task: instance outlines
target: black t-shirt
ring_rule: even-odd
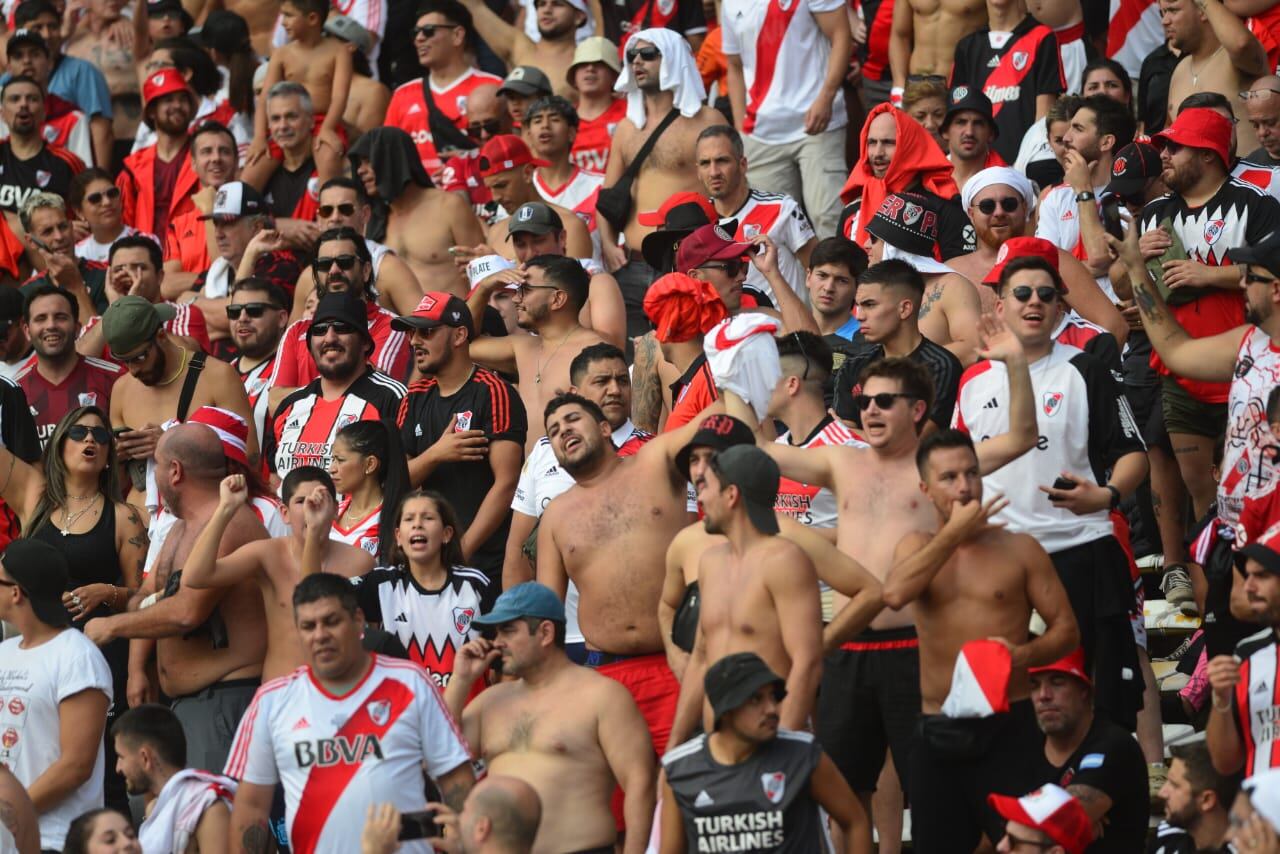
[[[1276,159],[1271,157],[1265,148],[1260,147],[1242,158],[1242,160],[1252,164],[1273,168],[1280,168],[1280,159]]]
[[[524,448],[528,429],[526,411],[519,395],[511,385],[492,371],[476,366],[470,379],[452,396],[442,396],[435,379],[417,381],[410,385],[408,394],[401,403],[397,419],[405,452],[411,458],[418,456],[439,440],[456,414],[456,430],[483,430],[492,447],[495,441],[511,441]],[[450,501],[464,526],[471,525],[483,501],[496,482],[490,463],[488,459],[478,462],[450,462],[436,467],[423,483],[423,487],[441,493]],[[509,512],[499,527],[471,557],[471,563],[492,577],[501,569],[510,521]]]
[[[75,175],[84,168],[82,163],[78,168],[73,167],[74,156],[60,149],[56,152],[45,144],[37,155],[28,160],[20,160],[13,151],[10,140],[0,141],[0,209],[16,214],[28,197],[37,192],[50,192],[66,198]]]
[[[267,185],[265,196],[269,208],[274,217],[287,218],[296,216],[299,204],[307,190],[308,183],[317,171],[313,159],[309,158],[295,171],[288,171],[282,163],[276,170]]]
[[[90,299],[98,314],[105,313],[108,303],[106,291],[106,278],[107,268],[103,265],[78,258],[77,264]],[[47,273],[40,273],[29,278],[19,289],[25,300],[37,288],[46,284],[56,284]]]
[[[941,429],[948,429],[951,424],[959,381],[964,369],[957,357],[948,350],[922,336],[920,345],[907,357],[928,370],[934,384],[934,402],[928,417]],[[841,418],[860,425],[860,415],[853,403],[852,397],[862,391],[857,378],[869,364],[884,357],[884,346],[868,341],[859,331],[851,343],[855,349],[853,354],[846,357],[836,377],[834,407],[836,414]]]
[[[960,203],[958,196],[951,199],[945,199],[920,187],[907,187],[904,192],[913,192],[924,196],[931,202],[930,209],[938,215],[938,259],[943,261],[976,251],[976,236],[972,224]],[[855,219],[859,220],[862,198],[859,194],[841,211],[838,228],[838,235],[856,242],[854,225]]]
[[[1047,782],[1053,782],[1065,788],[1072,785],[1085,785],[1101,791],[1111,799],[1112,805],[1106,814],[1106,832],[1086,850],[1091,854],[1130,854],[1144,850],[1149,816],[1149,798],[1146,762],[1137,741],[1129,732],[1108,720],[1096,717],[1082,743],[1063,766],[1054,768]]]
[[[1162,821],[1158,827],[1155,837],[1151,839],[1146,850],[1148,854],[1198,854],[1199,850],[1189,832],[1183,828],[1171,825],[1166,821]]]
[[[1138,117],[1143,124],[1143,132],[1148,135],[1152,135],[1164,129],[1167,122],[1169,90],[1172,74],[1179,60],[1178,56],[1172,53],[1167,44],[1162,43],[1143,60],[1140,70],[1138,92]]]
[[[33,465],[40,461],[42,448],[35,422],[28,406],[26,396],[22,389],[14,380],[0,376],[0,435],[6,448],[17,457]],[[20,520],[9,505],[0,499],[0,549],[20,534]]]
[[[963,38],[957,45],[950,87],[967,86],[982,90],[992,102],[999,135],[991,144],[1007,163],[1014,163],[1025,131],[1036,119],[1036,98],[1041,95],[1060,95],[1066,90],[1057,41],[1052,31],[1029,15],[1021,21],[1001,48],[997,50],[991,47],[989,27],[984,27]]]

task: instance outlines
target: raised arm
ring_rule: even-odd
[[[980,357],[1005,362],[1010,392],[1009,403],[1010,407],[1009,428],[1007,432],[979,442],[976,447],[981,474],[990,474],[1030,450],[1038,439],[1038,432],[1034,395],[1027,362],[1021,344],[1000,320],[985,314],[981,319],[980,336],[984,346],[979,352]]]
[[[988,528],[990,519],[1009,503],[1001,496],[997,496],[984,503],[974,500],[965,503],[953,502],[950,517],[933,537],[916,531],[903,537],[896,547],[893,565],[884,583],[883,594],[885,604],[894,611],[899,610],[924,595],[930,583],[960,545]]]
[[[264,568],[254,543],[247,544],[221,560],[217,558],[222,538],[228,526],[248,500],[248,489],[243,475],[232,475],[223,479],[220,485],[219,503],[192,548],[183,566],[181,586],[198,590],[229,587],[254,576]]]
[[[507,65],[514,65],[513,58],[516,45],[522,40],[527,41],[527,37],[521,32],[496,15],[482,0],[462,0],[471,13],[477,33]]]
[[[625,304],[617,280],[609,273],[600,273],[591,277],[587,304],[584,309],[588,326],[609,343],[621,349],[626,345],[626,321]]]
[[[901,106],[901,96],[909,75],[910,59],[913,47],[913,21],[914,12],[909,0],[893,0],[894,4],[888,50],[892,81],[891,102],[895,93],[898,99],[896,106]],[[957,81],[953,79],[950,84],[954,85]]]
[[[1241,17],[1236,15],[1219,0],[1197,0],[1197,4],[1207,19],[1210,27],[1238,73],[1243,77],[1253,79],[1270,73],[1274,70],[1269,68],[1266,51],[1256,36],[1250,31]]]

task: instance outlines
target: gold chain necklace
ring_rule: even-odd
[[[580,324],[572,327],[562,340],[537,370],[535,378],[535,385],[540,385],[542,372],[560,349],[580,326]]]
[[[166,386],[171,384],[179,378],[186,369],[190,356],[190,352],[183,348],[178,368],[170,378],[161,382],[157,383],[157,386]]]

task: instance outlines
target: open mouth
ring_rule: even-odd
[[[578,437],[572,436],[563,440],[563,450],[567,453],[575,449],[581,445],[583,441]]]
[[[417,547],[424,547],[429,544],[429,540],[427,536],[422,534],[415,534],[410,536],[408,542],[410,546]]]

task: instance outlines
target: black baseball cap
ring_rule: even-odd
[[[1256,265],[1266,269],[1276,276],[1280,278],[1280,232],[1272,231],[1255,244],[1232,248],[1227,251],[1227,257],[1233,264],[1242,265]]]
[[[696,192],[681,192],[672,195],[653,215],[640,213],[636,216],[640,224],[657,226],[656,230],[643,238],[641,245],[642,256],[649,265],[661,273],[674,272],[675,253],[679,242],[701,227],[718,222],[718,216],[710,200]]]
[[[518,207],[508,220],[508,241],[514,233],[528,233],[538,235],[543,235],[564,230],[563,220],[548,204],[541,202],[529,202]]]
[[[543,71],[533,66],[516,66],[503,81],[499,89],[499,94],[511,92],[527,97],[540,94],[553,95],[553,88],[549,79]]]
[[[718,452],[737,445],[754,445],[756,440],[754,433],[746,423],[732,416],[724,414],[712,414],[705,418],[689,443],[679,450],[674,461],[677,469],[688,482],[689,478],[689,462],[693,451],[700,447],[708,447]]]
[[[63,553],[41,540],[23,538],[13,540],[0,556],[0,566],[29,599],[35,616],[44,624],[55,627],[65,627],[71,623],[71,618],[62,602],[62,595],[68,589],[69,579],[68,563]]]
[[[940,132],[945,132],[954,116],[963,111],[971,111],[979,113],[991,128],[993,137],[998,136],[998,130],[994,118],[994,109],[991,101],[980,89],[963,84],[952,89],[948,101],[948,108],[940,128]]]
[[[716,727],[724,715],[742,706],[762,687],[769,685],[775,686],[775,697],[781,701],[786,695],[785,680],[771,670],[759,656],[752,652],[741,652],[728,655],[716,661],[708,668],[704,677],[704,692],[712,708]]]
[[[881,206],[868,221],[866,228],[867,232],[900,250],[925,258],[933,258],[938,239],[938,212],[932,200],[916,193],[899,192],[887,194]]]
[[[780,532],[774,508],[776,502],[780,479],[780,471],[776,463],[768,454],[753,443],[749,445],[736,445],[716,453],[709,463],[723,486],[735,485],[742,494],[747,515],[754,526],[763,533],[772,535]]]
[[[1162,167],[1159,149],[1147,142],[1134,142],[1122,147],[1116,154],[1113,160],[1110,181],[1103,192],[1125,198],[1140,198],[1149,180],[1160,175],[1162,171]]]
[[[372,336],[368,328],[368,320],[365,302],[352,290],[330,291],[319,300],[306,336],[310,339],[317,325],[323,322],[335,320],[345,323],[360,331],[367,340],[372,341]]]
[[[190,31],[194,25],[194,20],[191,15],[184,7],[180,0],[158,0],[158,2],[147,2],[148,17],[163,17],[176,16],[181,19],[184,31]]]
[[[18,48],[24,46],[34,46],[43,51],[46,56],[50,55],[49,47],[43,37],[34,30],[26,29],[18,29],[11,36],[6,46],[6,55],[11,57]]]

